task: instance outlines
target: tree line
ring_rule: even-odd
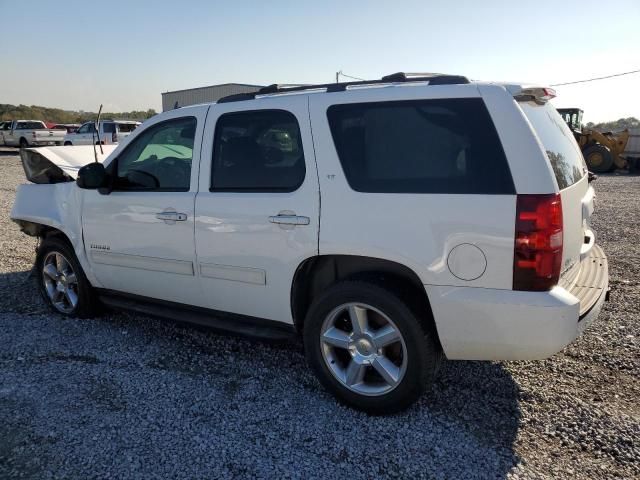
[[[33,105],[29,106],[25,105],[20,105],[0,104],[0,121],[25,119],[30,120],[40,120],[55,123],[82,123],[88,121],[94,120],[98,117],[96,112],[90,112],[66,110],[55,108],[51,108]],[[102,112],[101,117],[117,119],[142,121],[153,116],[157,113],[154,109],[149,109],[145,111],[115,112]]]
[[[627,128],[640,128],[640,120],[634,117],[629,117],[625,118],[621,118],[614,121],[597,123],[589,122],[584,126],[601,132],[610,131],[618,131],[623,130]]]

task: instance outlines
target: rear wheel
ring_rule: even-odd
[[[65,141],[64,144],[64,146],[72,146],[72,143],[69,141]]]
[[[29,143],[28,142],[25,138],[21,138],[19,142],[19,145],[20,149],[28,148],[29,147]]]
[[[44,299],[55,311],[64,315],[84,318],[92,316],[95,312],[96,302],[92,288],[83,271],[70,245],[66,242],[58,238],[46,238],[40,246],[36,259],[36,269],[38,273],[38,285]]]
[[[322,384],[342,402],[353,407],[373,414],[392,413],[408,407],[432,384],[441,355],[436,343],[412,310],[395,294],[377,285],[359,281],[344,281],[336,284],[315,300],[309,311],[304,328],[304,342],[307,359]]]
[[[596,144],[586,148],[583,153],[588,169],[596,173],[603,173],[611,171],[614,167],[613,156],[608,148],[600,144]]]

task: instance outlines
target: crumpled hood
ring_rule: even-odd
[[[22,149],[20,153],[25,174],[28,180],[34,183],[58,183],[76,180],[78,171],[82,166],[95,161],[93,145],[87,146],[59,146]],[[100,146],[96,146],[99,162],[104,162],[117,146],[113,145],[102,145],[103,152],[101,155]]]

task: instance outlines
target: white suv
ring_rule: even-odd
[[[66,146],[75,145],[91,145],[100,143],[105,144],[117,144],[133,132],[141,123],[137,121],[109,120],[100,121],[98,131],[96,131],[96,122],[87,122],[81,125],[76,131],[68,133],[64,136],[63,144]]]
[[[60,314],[91,316],[99,303],[206,324],[229,331],[274,338],[298,333],[303,339],[307,358],[323,385],[347,404],[376,414],[400,410],[413,402],[433,381],[440,358],[484,360],[540,359],[556,353],[575,338],[598,315],[608,291],[607,261],[589,226],[595,199],[583,158],[570,130],[549,102],[551,89],[491,83],[470,83],[465,77],[441,75],[420,78],[397,73],[382,80],[290,88],[266,87],[257,93],[231,96],[214,103],[171,110],[151,118],[102,162],[81,167],[74,184],[78,166],[55,147],[22,155],[28,178],[45,185],[21,185],[11,216],[27,234],[43,237],[36,260],[39,284],[45,298]]]

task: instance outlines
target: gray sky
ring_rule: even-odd
[[[0,0],[3,41],[0,45],[0,103],[37,105],[96,111],[101,102],[107,111],[162,109],[160,92],[228,82],[258,84],[333,81],[337,70],[360,77],[375,78],[398,71],[455,73],[482,80],[512,80],[551,84],[640,69],[640,0],[611,0],[605,3],[591,0],[516,2],[458,0],[454,1],[278,1],[124,1],[94,2],[66,0],[60,2]],[[606,121],[628,116],[640,117],[640,74],[559,88],[555,106],[579,106],[585,109],[585,121]]]

